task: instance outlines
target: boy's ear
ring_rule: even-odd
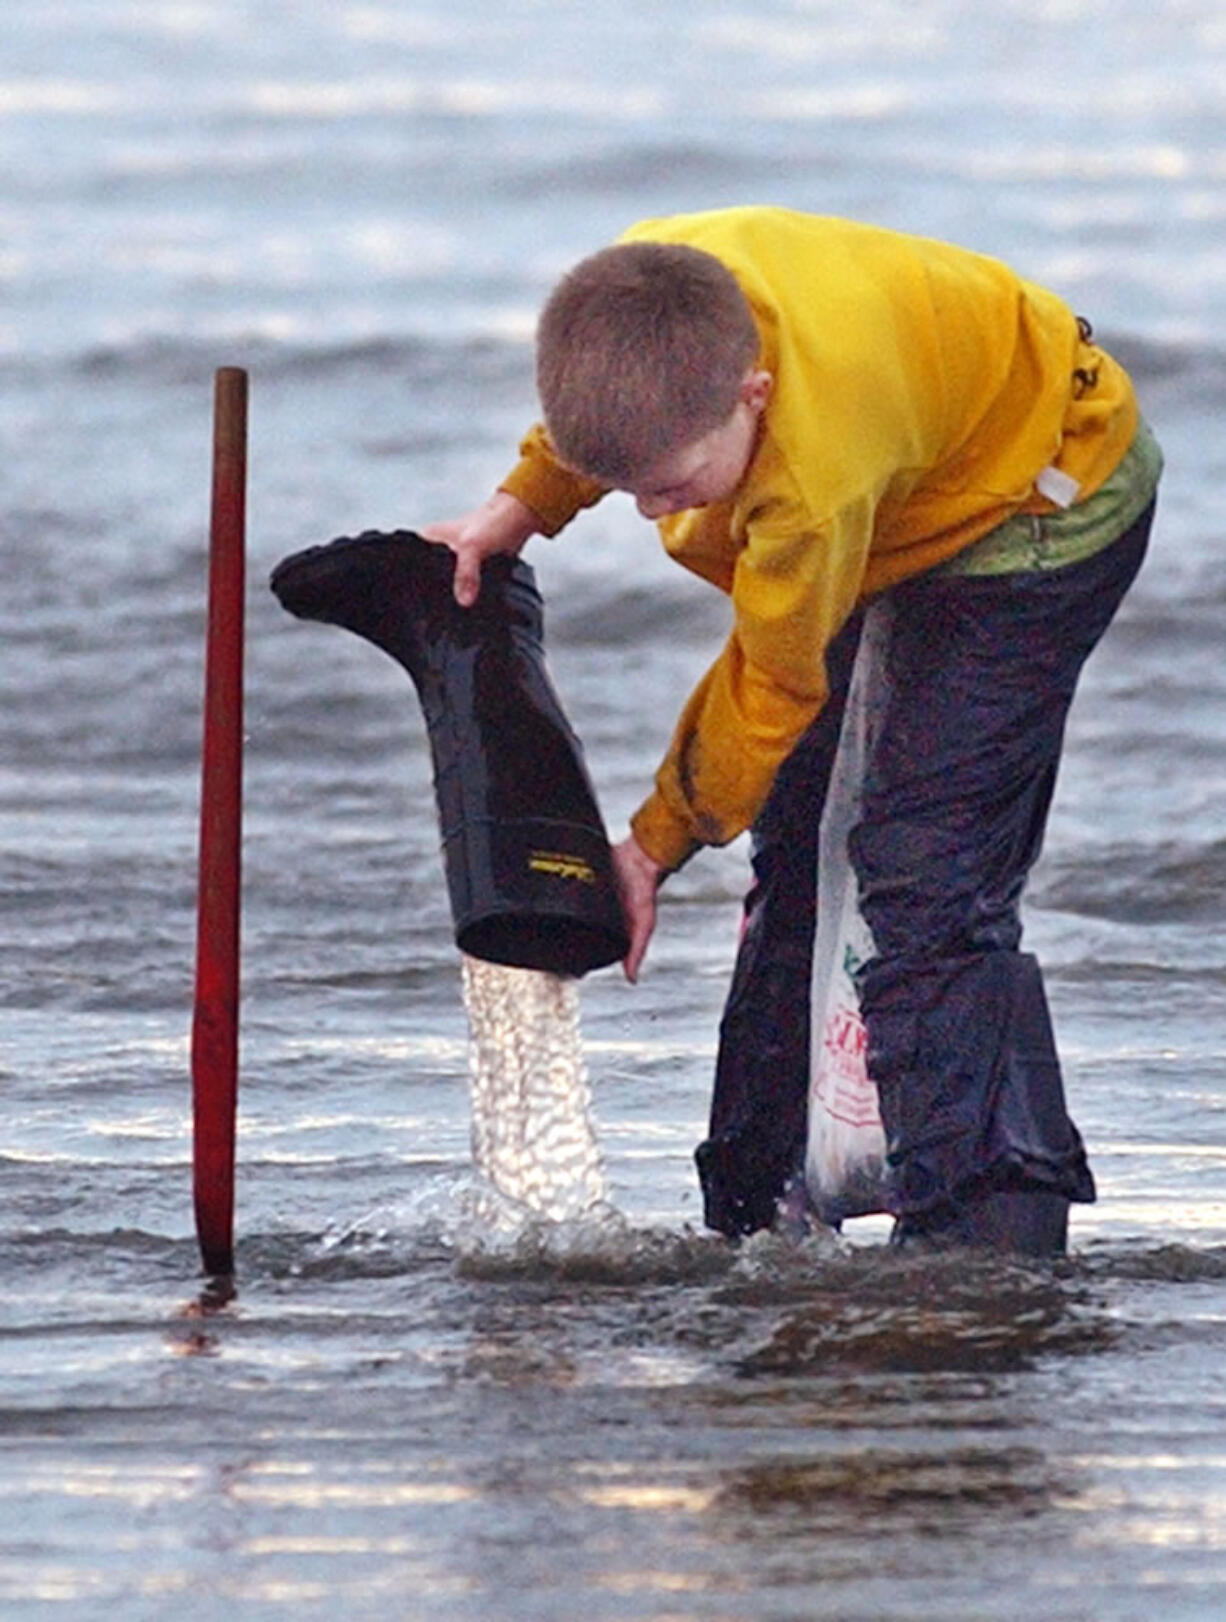
[[[768,370],[756,369],[747,374],[741,385],[740,397],[742,402],[759,412],[765,408],[773,388],[774,377]]]

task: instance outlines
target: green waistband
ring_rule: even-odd
[[[1086,559],[1118,539],[1140,515],[1153,498],[1163,466],[1162,450],[1147,424],[1142,420],[1131,446],[1104,484],[1085,501],[1047,515],[1016,514],[933,571],[947,574],[990,575],[1057,569]]]

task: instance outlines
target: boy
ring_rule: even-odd
[[[870,755],[850,854],[876,953],[857,978],[886,1135],[898,1242],[969,1243],[1048,1255],[1064,1248],[1069,1201],[1095,1198],[1080,1138],[1068,1116],[1038,965],[1020,949],[1020,891],[1038,853],[1076,677],[1141,564],[1161,462],[1124,372],[1060,300],[994,261],[943,244],[837,220],[754,206],[648,221],[565,276],[541,312],[536,370],[544,421],[524,439],[520,462],[483,508],[424,532],[456,551],[456,597],[475,600],[482,559],[558,529],[611,488],[630,492],[675,559],[732,596],[730,639],[683,709],[669,752],[615,859],[632,939],[625,972],[634,981],[654,926],[656,888],[702,844],[723,844],[753,824],[755,884],[722,1033],[709,1140],[697,1152],[709,1225],[734,1235],[770,1224],[803,1156],[808,1069],[807,1005],[817,830],[865,600],[889,594],[886,706]]]

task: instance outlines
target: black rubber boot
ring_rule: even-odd
[[[283,560],[271,574],[271,589],[290,614],[350,629],[389,654],[409,673],[422,704],[433,758],[435,792],[457,945],[467,954],[493,962],[575,976],[624,958],[629,942],[613,873],[609,844],[577,738],[567,721],[544,664],[542,603],[529,565],[502,557],[485,563],[480,597],[472,609],[459,607],[453,596],[454,555],[408,531],[370,532],[309,549]]]
[[[990,1190],[969,1199],[955,1211],[923,1217],[899,1217],[890,1243],[906,1248],[943,1249],[961,1247],[1035,1257],[1051,1257],[1066,1253],[1069,1200],[1055,1191],[1027,1188]]]

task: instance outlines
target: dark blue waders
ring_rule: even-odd
[[[897,1242],[965,1243],[1044,1255],[1064,1248],[1069,1201],[1091,1202],[1096,1194],[1080,1137],[1068,1114],[1038,962],[1020,949],[1022,889],[1041,847],[1070,706],[1081,667],[1109,624],[1143,559],[1154,512],[1152,504],[1121,538],[1087,560],[1053,570],[991,576],[930,573],[892,589],[886,710],[873,746],[849,851],[877,952],[857,976],[873,1075],[886,1131]],[[827,650],[831,699],[783,767],[753,831],[753,885],[746,899],[743,936],[721,1027],[709,1136],[696,1152],[708,1226],[732,1236],[771,1225],[784,1192],[803,1174],[809,1073],[809,987],[815,912],[817,838],[860,628],[857,616]]]

